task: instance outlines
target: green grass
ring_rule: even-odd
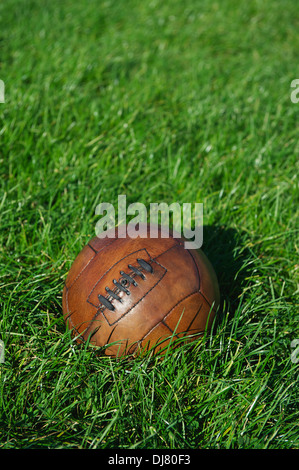
[[[136,1],[5,0],[0,6],[0,77],[5,83],[5,103],[0,105],[0,299],[1,303],[0,336],[5,345],[5,363],[0,364],[0,448],[48,447],[53,448],[298,448],[298,364],[291,361],[291,340],[298,338],[298,105],[290,101],[290,82],[299,76],[297,3],[291,0],[219,1]],[[212,262],[219,278],[222,299],[221,312],[212,332],[195,345],[182,346],[161,362],[149,356],[132,361],[97,357],[89,345],[76,346],[64,324],[61,307],[61,294],[65,277],[77,253],[95,233],[95,208],[99,202],[117,203],[118,194],[126,194],[128,202],[204,202],[204,250]]]

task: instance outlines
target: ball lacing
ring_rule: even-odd
[[[130,289],[131,285],[138,286],[138,284],[134,278],[138,276],[143,280],[147,279],[146,278],[143,272],[145,271],[149,273],[153,274],[154,270],[150,263],[141,258],[137,258],[138,267],[128,264],[128,268],[132,271],[128,274],[123,271],[120,271],[121,277],[119,280],[113,279],[113,283],[116,289],[112,290],[108,287],[104,287],[109,297],[105,297],[100,294],[97,296],[101,304],[102,304],[101,309],[107,308],[111,311],[115,311],[115,307],[112,303],[113,300],[118,300],[116,301],[122,302],[122,298],[118,295],[121,291],[130,296]]]

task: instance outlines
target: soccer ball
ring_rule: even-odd
[[[212,324],[219,302],[219,287],[214,269],[202,250],[192,250],[184,248],[184,240],[172,233],[165,237],[165,230],[159,226],[158,238],[144,237],[131,238],[127,236],[123,238],[118,237],[118,231],[114,237],[99,238],[95,236],[80,252],[72,265],[67,277],[63,292],[63,312],[66,323],[76,337],[78,341],[88,341],[92,344],[103,348],[105,354],[115,357],[126,355],[137,355],[148,348],[155,353],[161,353],[171,346],[178,337],[190,341],[196,340]],[[150,234],[149,225],[146,232]]]

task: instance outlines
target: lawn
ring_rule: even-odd
[[[5,0],[0,4],[0,79],[5,85],[5,102],[0,104],[0,335],[6,356],[0,366],[0,448],[139,449],[298,449],[298,359],[293,341],[299,339],[298,316],[298,200],[298,103],[291,101],[291,81],[299,77],[298,5],[294,0],[137,1]],[[66,328],[62,315],[62,291],[67,272],[82,247],[95,235],[96,207],[101,201],[117,205],[118,195],[126,195],[128,203],[204,203],[204,238],[202,248],[211,261],[218,276],[222,303],[213,329],[194,345],[183,345],[160,361],[150,355],[132,361],[98,357],[90,344],[77,345]]]

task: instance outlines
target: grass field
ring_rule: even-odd
[[[0,366],[0,448],[126,448],[285,449],[298,448],[298,363],[292,341],[299,339],[298,318],[298,103],[291,102],[291,81],[299,77],[298,60],[299,48],[297,2],[290,0],[138,1],[3,0],[0,5],[0,79],[5,83],[5,103],[0,103],[0,300],[1,304],[0,337],[5,347],[5,360]],[[161,361],[149,356],[134,361],[97,358],[89,345],[76,345],[65,327],[61,309],[63,282],[76,255],[95,233],[95,207],[101,202],[117,203],[118,194],[125,194],[130,202],[204,202],[204,249],[217,271],[222,299],[220,314],[212,332],[195,345],[182,346]]]

